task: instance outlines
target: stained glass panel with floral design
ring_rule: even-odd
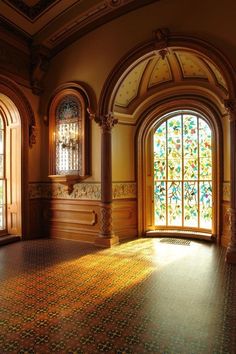
[[[212,132],[210,126],[203,118],[196,114],[186,112],[171,117],[162,123],[156,130],[154,134],[154,192],[155,214],[155,226],[176,226],[185,228],[212,229]]]

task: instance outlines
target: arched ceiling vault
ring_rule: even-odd
[[[164,92],[168,94],[168,90],[172,93],[174,87],[183,91],[187,88],[196,89],[200,89],[211,92],[223,101],[228,98],[228,91],[227,84],[219,68],[208,58],[197,52],[184,48],[175,47],[166,49],[151,53],[141,58],[135,63],[127,69],[120,79],[117,85],[113,101],[113,111],[118,116],[132,116],[135,111],[145,100],[149,101],[151,97]]]

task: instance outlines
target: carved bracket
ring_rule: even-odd
[[[33,46],[31,50],[31,70],[30,74],[31,80],[32,92],[37,95],[40,95],[43,91],[43,80],[44,76],[48,69],[49,65],[50,54],[48,49],[46,47],[40,46]]]
[[[232,114],[232,113],[236,113],[236,99],[228,99],[224,100],[224,105],[227,111]],[[236,116],[234,120],[233,118],[234,121],[236,118]]]
[[[118,119],[114,117],[113,113],[111,112],[103,116],[96,116],[96,114],[92,112],[93,111],[89,108],[88,107],[87,111],[89,115],[90,119],[94,120],[98,125],[102,127],[102,129],[106,130],[110,130],[118,123]]]

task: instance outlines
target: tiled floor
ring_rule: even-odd
[[[93,246],[65,240],[41,240],[20,242],[0,248],[0,353],[69,353],[141,353],[182,354],[213,353],[236,354],[236,267],[224,264],[224,250],[208,243],[191,241],[190,245],[184,244],[180,245],[164,243],[157,239],[141,239],[106,250],[97,249]]]

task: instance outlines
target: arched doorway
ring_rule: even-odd
[[[2,154],[0,152],[0,158],[2,161],[2,196],[0,208],[2,206],[2,222],[0,235],[6,234],[22,236],[24,238],[29,238],[29,211],[28,188],[28,151],[30,143],[30,139],[35,123],[35,117],[30,105],[26,97],[14,82],[5,77],[0,74],[0,117],[3,129],[1,129],[2,138],[1,142]]]
[[[22,209],[21,180],[21,124],[19,112],[13,102],[6,96],[0,93],[0,235],[22,235],[22,224],[21,207]]]

